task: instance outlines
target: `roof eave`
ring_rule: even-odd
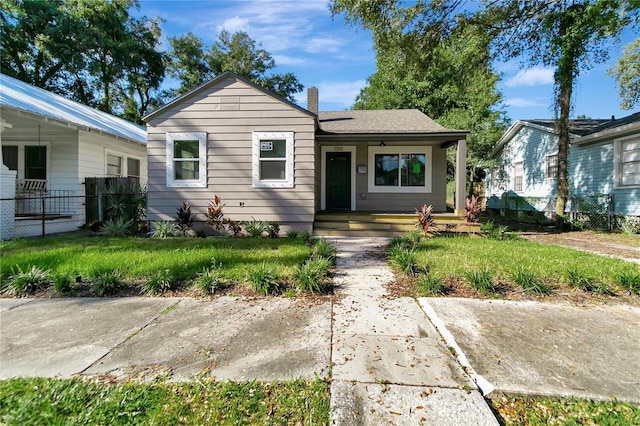
[[[44,115],[34,112],[7,105],[0,105],[3,108],[9,109],[21,115],[31,117],[35,119],[39,119],[59,125],[70,128],[72,127],[79,130],[93,131],[102,134],[106,134],[120,140],[146,147],[146,139],[144,141],[128,138],[121,135],[91,126],[57,118]]]
[[[348,139],[354,141],[369,141],[377,139],[383,139],[386,141],[414,141],[432,138],[456,139],[454,140],[465,139],[470,132],[468,131],[440,132],[430,132],[391,133],[362,133],[352,132],[344,133],[320,131],[316,134],[316,138],[320,141],[327,140]]]
[[[577,145],[584,145],[598,142],[609,139],[613,139],[626,136],[635,132],[640,132],[640,121],[635,122],[611,128],[574,139],[570,144]]]

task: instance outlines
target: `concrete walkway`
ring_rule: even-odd
[[[498,424],[475,384],[452,355],[417,302],[411,298],[387,299],[384,284],[394,278],[380,257],[385,240],[368,238],[331,238],[338,249],[336,288],[338,296],[333,308],[332,358],[333,366],[333,379],[331,387],[331,417],[333,425],[384,424],[402,425],[425,424],[452,425],[470,424],[479,425],[494,425]]]

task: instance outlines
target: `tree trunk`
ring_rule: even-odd
[[[560,81],[558,99],[560,114],[558,125],[559,136],[558,143],[557,168],[558,166],[557,179],[556,223],[562,226],[569,189],[568,184],[568,160],[569,134],[569,122],[570,104],[573,82],[573,77],[565,78]]]

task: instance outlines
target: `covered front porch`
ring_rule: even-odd
[[[400,236],[417,229],[416,225],[419,215],[415,212],[355,211],[350,212],[323,211],[316,213],[313,229],[316,236],[343,236],[388,237]],[[436,228],[440,233],[466,233],[479,231],[479,224],[468,224],[463,216],[455,213],[434,213],[433,217]]]

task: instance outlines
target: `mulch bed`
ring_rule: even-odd
[[[442,295],[428,297],[448,297],[469,298],[485,300],[508,300],[519,301],[560,302],[580,306],[599,304],[625,304],[640,307],[640,296],[619,290],[615,293],[609,294],[601,294],[586,292],[580,289],[573,288],[561,282],[554,283],[552,292],[548,294],[527,293],[520,288],[505,282],[499,282],[496,286],[496,292],[484,295],[466,284],[463,279],[456,277],[450,277],[444,281],[445,287]],[[405,276],[399,273],[394,273],[395,280],[387,284],[388,297],[392,298],[405,297],[421,297],[417,284],[417,276]]]

